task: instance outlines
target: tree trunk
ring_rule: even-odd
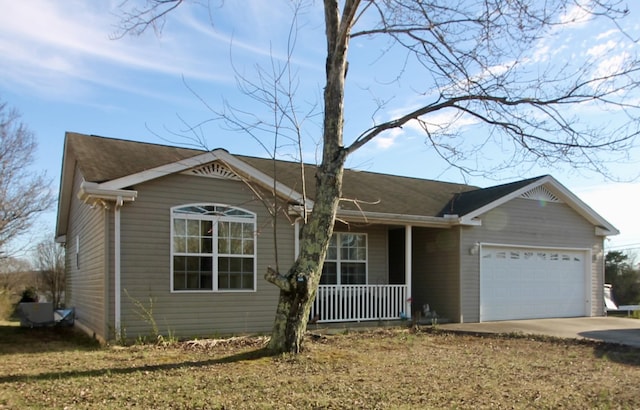
[[[351,27],[360,0],[346,0],[341,18],[337,1],[333,0],[324,0],[327,44],[326,83],[324,94],[324,118],[322,162],[316,172],[316,194],[310,218],[302,228],[300,239],[300,252],[295,263],[285,277],[274,271],[267,272],[264,278],[280,287],[280,295],[271,339],[269,348],[275,351],[296,353],[300,352],[309,317],[311,307],[315,298],[329,242],[332,236],[335,218],[342,192],[342,179],[347,152],[343,145],[344,101],[344,84],[347,68],[347,52]]]
[[[311,307],[315,298],[330,238],[333,232],[334,221],[342,188],[342,177],[344,165],[344,156],[339,156],[336,161],[318,169],[317,194],[312,213],[307,224],[302,227],[300,242],[300,253],[294,265],[284,277],[273,271],[266,274],[267,280],[273,283],[280,281],[280,293],[272,335],[269,348],[275,351],[296,353],[300,352],[304,335],[309,318]]]

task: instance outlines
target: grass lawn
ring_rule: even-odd
[[[262,349],[267,339],[258,337],[184,342],[168,346],[135,345],[102,347],[68,329],[24,329],[8,323],[0,323],[0,409],[43,408],[73,409],[122,408],[154,409],[261,408],[528,408],[640,408],[640,350],[592,342],[526,337],[521,335],[487,336],[483,337],[424,330],[390,329],[307,338],[305,352],[296,356],[287,355],[269,356]]]

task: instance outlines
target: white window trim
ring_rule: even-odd
[[[170,293],[194,294],[195,293],[245,293],[257,291],[257,214],[246,209],[226,204],[218,203],[191,203],[175,206],[170,208]],[[180,253],[181,256],[206,256],[210,255],[212,258],[212,289],[189,289],[175,290],[174,285],[174,250],[173,246],[174,232],[174,211],[181,208],[189,207],[190,206],[217,206],[239,210],[251,215],[253,218],[246,218],[230,216],[219,216],[199,214],[179,214],[179,219],[204,220],[212,220],[216,225],[218,221],[231,222],[253,223],[253,285],[252,289],[219,289],[218,284],[218,254],[217,250],[218,240],[218,229],[214,229],[212,233],[212,253]]]
[[[331,259],[325,258],[325,263],[328,262],[336,263],[337,275],[336,282],[338,283],[329,286],[343,286],[341,279],[342,278],[341,271],[341,263],[345,262],[364,263],[365,267],[365,283],[360,285],[368,285],[369,283],[368,266],[369,254],[369,241],[367,233],[357,232],[335,232],[334,230],[333,234],[336,238],[337,251],[336,252],[337,259]],[[340,257],[340,245],[339,236],[344,234],[345,235],[363,235],[365,238],[365,252],[366,260],[345,260],[343,261]],[[343,285],[346,286],[351,286],[349,285]]]

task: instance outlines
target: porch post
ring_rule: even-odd
[[[405,302],[406,306],[405,311],[407,318],[411,319],[412,313],[412,225],[406,225],[405,228],[405,281],[407,293]]]

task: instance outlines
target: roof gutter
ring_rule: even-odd
[[[457,215],[445,215],[441,217],[418,215],[397,214],[393,213],[373,212],[358,210],[349,210],[339,209],[336,214],[336,218],[343,219],[352,222],[368,223],[387,224],[396,224],[409,225],[417,227],[450,228],[454,226],[465,225],[472,225],[474,226],[481,225],[481,221],[477,220],[468,220]],[[302,212],[302,207],[298,205],[290,205],[289,212],[294,215],[300,215]],[[306,212],[314,212],[311,208]]]
[[[338,210],[336,217],[346,219],[350,221],[357,222],[376,223],[385,224],[394,223],[419,227],[426,227],[449,228],[459,224],[459,219],[457,216],[453,217],[447,216],[443,217],[439,217],[416,215],[394,214],[375,212],[368,212],[356,210]]]
[[[99,184],[92,182],[82,181],[77,197],[85,203],[102,203],[104,206],[106,201],[115,201],[120,207],[123,202],[133,202],[137,197],[137,191],[133,190],[119,189],[110,189],[102,188]]]

